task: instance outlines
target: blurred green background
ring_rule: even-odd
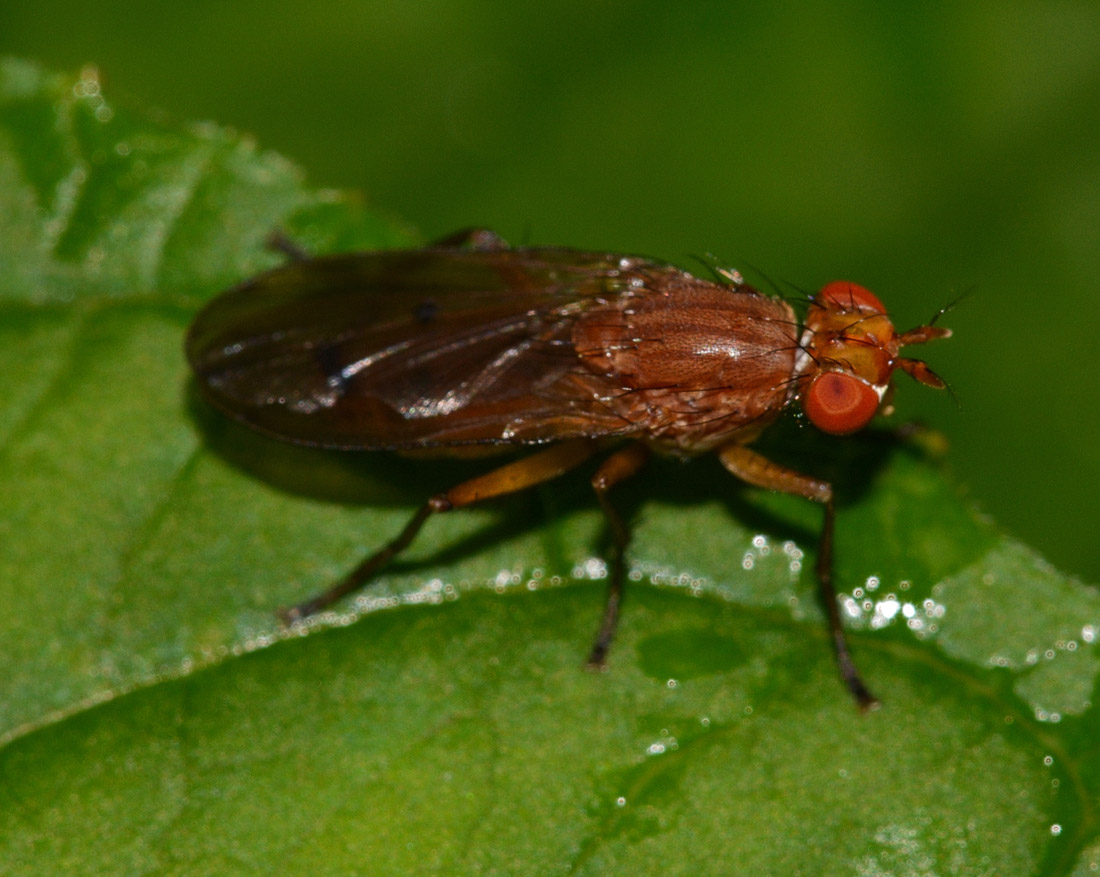
[[[259,143],[297,160],[317,184],[362,190],[371,204],[413,224],[428,238],[471,224],[489,225],[514,242],[554,243],[648,254],[690,264],[690,254],[713,253],[726,263],[809,288],[835,278],[856,279],[880,293],[903,328],[925,320],[964,290],[975,292],[944,320],[957,337],[921,352],[954,387],[959,402],[901,380],[900,414],[928,421],[950,436],[955,475],[980,506],[1067,571],[1100,581],[1096,488],[1100,483],[1100,414],[1092,353],[1100,306],[1100,6],[1091,2],[787,3],[556,2],[527,4],[488,0],[387,3],[192,0],[186,4],[41,1],[0,4],[0,50],[71,72],[94,62],[113,100],[162,108],[176,119],[214,120],[254,134]]]

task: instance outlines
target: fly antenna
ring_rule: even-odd
[[[966,289],[946,305],[940,308],[932,318],[926,325],[933,327],[940,317],[952,310],[964,300],[970,296],[976,291],[977,287],[973,285]]]
[[[950,384],[921,360],[906,358],[899,358],[896,365],[907,373],[910,377],[922,384],[933,388],[946,390],[958,408],[962,408],[961,401]]]

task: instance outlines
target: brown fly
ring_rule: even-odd
[[[748,446],[796,399],[810,422],[829,434],[860,431],[884,405],[895,368],[933,388],[945,385],[922,361],[899,356],[899,348],[949,336],[949,330],[929,325],[898,334],[878,297],[852,282],[830,282],[813,298],[801,330],[790,304],[754,290],[732,271],[724,283],[702,280],[674,266],[643,258],[551,248],[510,248],[492,233],[475,232],[430,248],[297,259],[214,298],[197,316],[187,337],[186,352],[206,398],[226,414],[263,433],[298,444],[353,450],[393,450],[530,445],[536,452],[429,498],[397,536],[330,589],[284,612],[287,622],[317,613],[367,582],[410,543],[430,516],[548,482],[608,448],[591,482],[615,543],[607,603],[588,664],[602,668],[618,622],[629,530],[607,497],[612,487],[638,471],[651,451],[687,456],[714,450],[725,468],[745,483],[810,499],[825,508],[816,571],[842,678],[863,709],[876,704],[853,663],[843,632],[832,578],[833,490],[828,482],[773,463]]]

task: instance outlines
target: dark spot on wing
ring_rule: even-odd
[[[414,309],[414,317],[419,324],[427,324],[433,322],[438,315],[439,307],[437,303],[429,299],[425,299],[417,304]]]

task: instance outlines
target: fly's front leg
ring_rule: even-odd
[[[328,590],[300,604],[280,611],[281,620],[289,624],[325,609],[368,582],[388,563],[410,544],[429,517],[496,497],[519,491],[556,478],[590,458],[600,448],[596,441],[576,440],[562,443],[469,480],[429,499],[412,517],[398,536],[368,558]]]
[[[835,514],[832,486],[826,481],[810,477],[774,463],[761,455],[741,445],[728,445],[719,450],[719,457],[724,466],[738,478],[752,485],[806,498],[824,505],[824,516],[816,567],[821,597],[825,605],[840,675],[862,710],[876,709],[879,703],[863,682],[852,658],[841,621],[836,592],[832,577],[832,561]]]
[[[611,504],[608,493],[614,485],[632,476],[642,467],[648,456],[648,449],[638,442],[621,448],[605,460],[593,476],[591,482],[600,505],[609,523],[613,544],[613,551],[607,596],[603,618],[586,665],[592,669],[603,669],[606,665],[606,657],[617,627],[622,598],[625,567],[624,559],[625,551],[630,539],[630,531],[621,516]]]

